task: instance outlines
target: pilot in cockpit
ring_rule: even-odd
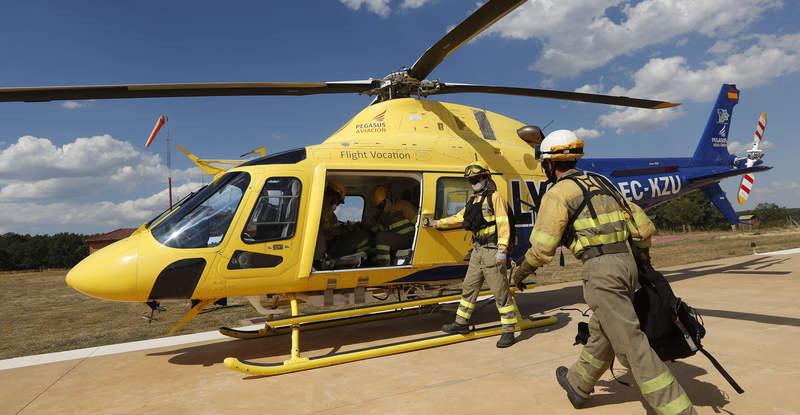
[[[350,226],[339,221],[335,213],[336,208],[345,201],[346,189],[341,183],[332,179],[328,183],[325,189],[319,230],[314,257],[314,269],[319,270],[332,268],[338,258],[358,252],[366,252],[369,247],[369,236],[355,226]]]

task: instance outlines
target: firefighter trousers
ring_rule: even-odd
[[[412,231],[405,234],[400,234],[390,231],[377,232],[375,239],[375,248],[374,255],[370,258],[373,265],[378,266],[388,266],[391,262],[391,251],[394,250],[407,249],[412,248],[414,232]]]
[[[659,415],[696,414],[688,396],[666,366],[650,346],[646,336],[639,328],[639,322],[633,307],[632,298],[638,283],[638,272],[632,255],[627,253],[601,255],[584,262],[582,274],[584,299],[593,313],[589,323],[590,336],[577,361],[570,367],[567,378],[575,390],[586,397],[591,393],[596,382],[608,368],[615,354],[620,363],[629,368],[645,400]]]
[[[469,265],[462,286],[462,297],[456,315],[455,322],[462,325],[468,324],[472,313],[475,307],[476,300],[485,279],[495,298],[502,326],[502,333],[514,333],[517,320],[517,314],[512,295],[509,289],[506,274],[506,264],[495,264],[496,247],[491,245],[480,245],[476,243],[471,254]]]

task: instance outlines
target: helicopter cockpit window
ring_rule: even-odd
[[[435,213],[434,218],[439,219],[454,215],[460,211],[466,204],[468,198],[472,191],[468,182],[464,179],[460,177],[444,177],[437,180],[437,187]]]
[[[293,237],[295,233],[301,192],[301,182],[297,178],[289,177],[274,177],[267,180],[263,188],[242,234],[242,240],[246,243],[254,243],[286,239]]]
[[[214,183],[210,184],[184,203],[177,211],[155,226],[151,232],[155,239],[165,246],[176,248],[203,248],[216,246],[221,243],[234,217],[239,204],[250,182],[250,174],[243,172],[232,172],[226,174]]]

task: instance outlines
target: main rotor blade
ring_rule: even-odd
[[[526,1],[524,0],[490,0],[476,11],[455,27],[420,56],[410,69],[409,75],[419,80],[423,80],[432,72],[435,67],[454,51],[501,18]]]
[[[265,83],[198,83],[176,84],[146,84],[79,86],[33,87],[11,88],[0,88],[0,102],[12,102],[16,101],[35,102],[58,100],[75,100],[98,99],[183,97],[218,96],[310,95],[314,94],[359,93],[373,88],[372,80],[357,80],[355,81],[307,83],[293,82]]]
[[[632,98],[626,97],[553,90],[513,87],[464,84],[449,84],[441,84],[440,89],[432,94],[463,93],[486,93],[510,95],[547,98],[574,101],[605,104],[650,109],[658,109],[671,107],[681,105],[678,103]]]

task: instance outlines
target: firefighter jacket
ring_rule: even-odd
[[[392,206],[388,212],[383,212],[379,215],[376,226],[372,228],[374,232],[388,231],[403,235],[413,231],[417,218],[417,210],[410,202],[401,199],[393,202]]]
[[[635,246],[642,248],[649,247],[651,235],[655,232],[655,227],[641,208],[631,202],[626,203],[630,210],[630,215],[612,195],[602,193],[591,196],[590,200],[595,212],[596,219],[590,212],[589,204],[583,204],[584,192],[575,182],[567,177],[574,177],[580,180],[587,188],[597,190],[602,188],[597,178],[588,176],[579,170],[571,169],[564,173],[553,187],[545,193],[541,200],[536,222],[530,237],[531,248],[526,253],[526,260],[530,265],[538,267],[551,262],[562,239],[577,259],[583,259],[584,252],[593,247],[622,243],[630,236]],[[568,231],[569,222],[572,217],[576,217]],[[582,204],[584,208],[575,216],[576,211]]]
[[[336,207],[326,202],[324,202],[322,212],[320,226],[320,231],[325,234],[326,239],[330,239],[342,232],[342,227],[334,212]]]
[[[468,203],[479,203],[482,198],[483,202],[481,208],[484,220],[492,224],[474,233],[473,240],[480,241],[490,237],[494,243],[493,237],[496,233],[496,243],[499,249],[505,249],[508,247],[510,235],[510,227],[507,208],[507,203],[503,197],[493,187],[485,191],[492,193],[483,199],[481,193],[475,193]],[[438,227],[450,227],[462,225],[467,207],[467,205],[454,215],[438,220]],[[495,210],[493,212],[489,205],[489,197]]]

